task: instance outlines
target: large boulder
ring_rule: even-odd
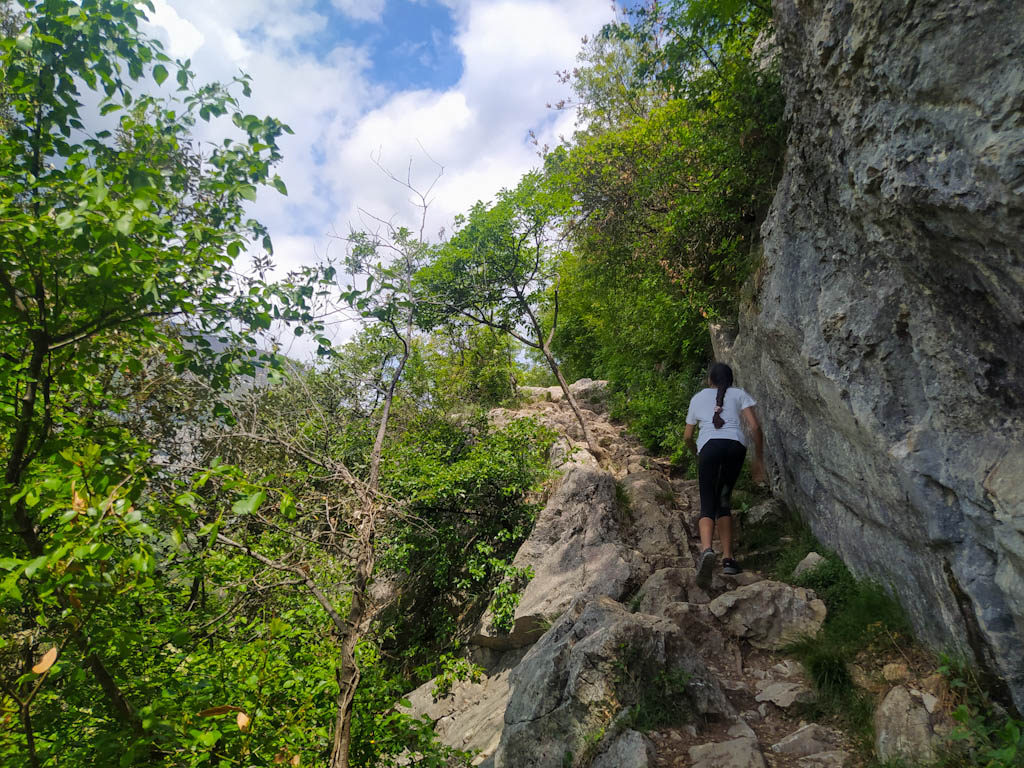
[[[679,603],[699,603],[705,594],[695,585],[696,570],[693,566],[677,568],[664,568],[657,571],[646,580],[634,599],[633,603],[639,612],[665,617]]]
[[[497,768],[575,768],[589,764],[596,734],[605,733],[626,709],[638,703],[655,677],[670,671],[681,672],[687,682],[679,693],[695,717],[715,719],[733,715],[733,709],[683,630],[666,619],[631,613],[622,605],[608,598],[577,599],[513,671],[510,679],[512,691],[505,714],[504,727],[493,764]]]
[[[1021,63],[1024,59],[1024,17],[1019,2],[980,0],[908,3],[901,0],[776,0],[772,3],[790,130],[783,175],[763,229],[763,259],[740,312],[738,332],[717,335],[716,354],[735,363],[738,381],[756,397],[765,426],[769,471],[785,499],[808,520],[816,536],[843,557],[856,573],[893,588],[921,636],[938,647],[956,647],[1005,680],[1019,709],[1024,709],[1024,266],[1024,108]]]
[[[677,509],[674,490],[662,473],[651,470],[642,470],[625,476],[619,483],[627,501],[628,541],[652,570],[674,567],[692,567],[695,563],[689,552],[689,531],[682,513]],[[689,501],[684,495],[680,500],[685,504]]]
[[[604,413],[607,409],[610,394],[607,381],[583,378],[570,385],[569,389],[580,405],[598,413]]]
[[[815,698],[814,692],[804,683],[793,681],[770,681],[760,681],[757,686],[759,692],[755,698],[756,702],[769,702],[782,709],[787,709],[797,704],[805,704],[813,702]]]
[[[693,768],[766,768],[766,763],[756,740],[751,738],[738,738],[727,741],[696,746],[689,749],[689,754]]]
[[[811,723],[802,726],[795,731],[771,746],[772,753],[802,757],[837,751],[842,744],[842,736],[835,731],[815,723]]]
[[[816,634],[821,627],[827,614],[826,606],[812,591],[780,582],[765,580],[724,593],[709,604],[710,612],[721,621],[730,633],[758,648],[777,650],[798,639]]]
[[[577,597],[592,598],[603,596],[618,600],[637,588],[650,570],[623,541],[624,515],[617,498],[614,477],[596,466],[572,464],[565,472],[557,488],[540,514],[532,532],[512,562],[516,568],[531,567],[535,575],[524,590],[515,614],[512,632],[505,632],[494,627],[489,614],[481,621],[470,641],[476,645],[500,649],[522,647],[536,642],[540,635]]]

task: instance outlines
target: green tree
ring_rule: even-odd
[[[615,392],[616,415],[624,417],[651,448],[681,454],[681,425],[687,399],[709,355],[707,322],[733,318],[743,286],[755,267],[760,226],[775,189],[785,138],[782,94],[775,65],[754,49],[765,42],[770,14],[761,3],[738,0],[693,0],[650,4],[633,11],[631,21],[607,26],[597,38],[618,54],[615,66],[588,53],[588,62],[572,75],[573,88],[587,94],[596,111],[589,121],[600,129],[577,132],[572,144],[554,150],[545,158],[552,184],[562,186],[577,206],[569,237],[573,254],[563,262],[561,287],[562,321],[552,346],[572,373],[609,379]],[[664,102],[640,115],[625,108],[631,91],[664,95]]]
[[[564,252],[560,228],[571,202],[562,189],[548,184],[548,176],[536,171],[525,175],[514,190],[501,190],[494,204],[476,203],[467,216],[457,219],[455,235],[439,249],[431,264],[416,276],[427,308],[420,314],[422,323],[436,324],[454,316],[460,316],[474,323],[501,331],[541,354],[558,381],[576,417],[589,448],[598,457],[603,453],[592,437],[575,398],[568,385],[551,350],[551,343],[558,326],[559,302],[557,265]]]
[[[455,321],[445,324],[435,331],[426,342],[424,349],[425,364],[429,367],[435,401],[448,404],[452,409],[468,405],[483,407],[497,406],[515,396],[517,383],[524,372],[515,357],[521,347],[509,336],[490,327]]]
[[[242,439],[269,444],[331,483],[330,503],[336,519],[322,545],[339,564],[347,579],[344,611],[304,568],[264,553],[251,543],[219,532],[216,542],[242,552],[267,567],[291,573],[304,584],[331,619],[336,655],[336,709],[328,766],[346,768],[351,764],[356,699],[360,683],[359,651],[372,624],[376,608],[370,587],[378,556],[378,528],[402,512],[392,497],[382,491],[383,454],[392,426],[392,415],[408,364],[415,359],[414,332],[419,300],[413,285],[415,275],[425,264],[431,249],[424,238],[430,190],[420,193],[411,184],[390,176],[418,197],[420,217],[419,233],[380,218],[377,232],[353,232],[347,237],[348,253],[344,263],[351,281],[339,291],[331,289],[338,274],[334,264],[307,270],[310,280],[319,284],[317,312],[332,314],[349,311],[364,324],[364,332],[354,350],[375,362],[361,383],[350,388],[353,404],[366,411],[366,423],[356,423],[346,436],[363,436],[364,446],[346,455],[336,450],[337,413],[323,409],[311,391],[299,393],[300,408],[289,420],[265,422],[262,411],[247,420],[243,410],[236,409],[236,419],[249,422]]]
[[[174,618],[158,563],[163,515],[178,515],[146,495],[147,480],[157,471],[150,449],[117,417],[131,406],[120,384],[143,371],[147,354],[160,347],[179,370],[191,369],[218,387],[253,365],[254,332],[269,326],[274,315],[310,319],[300,304],[287,304],[283,289],[234,274],[233,258],[252,244],[271,248],[265,230],[244,212],[261,184],[285,189],[273,172],[284,124],[245,113],[230,86],[195,84],[187,63],[173,62],[138,30],[148,4],[115,0],[22,0],[17,33],[0,40],[0,57],[7,114],[0,140],[0,285],[6,300],[0,304],[0,454],[4,470],[0,499],[4,613],[14,623],[4,627],[3,649],[17,648],[18,664],[4,670],[4,694],[22,725],[17,747],[32,767],[77,753],[85,763],[121,754],[129,762],[150,750],[171,749],[153,726],[155,672],[141,656],[146,623],[173,634]],[[200,150],[189,138],[196,121],[229,115],[239,136]],[[176,87],[170,95],[138,95],[143,79]],[[140,624],[124,624],[141,610],[150,612]],[[241,76],[232,85],[247,95],[249,82]],[[99,116],[83,106],[99,99]],[[112,121],[110,129],[95,129],[101,120]]]
[[[666,101],[670,95],[664,85],[646,74],[656,54],[656,37],[645,38],[633,33],[630,25],[624,22],[607,25],[595,35],[584,37],[581,50],[577,57],[577,66],[557,73],[559,81],[570,86],[574,95],[553,105],[557,109],[575,108],[578,134],[595,134],[646,118],[652,109]]]

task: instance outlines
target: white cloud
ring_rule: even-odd
[[[165,31],[168,42],[166,51],[171,57],[184,59],[189,57],[206,41],[204,36],[195,25],[180,16],[174,8],[168,5],[167,0],[154,0],[154,13],[150,14],[152,23]]]
[[[357,20],[370,21],[376,22],[381,20],[386,0],[331,0],[332,5],[345,14]]]
[[[459,26],[456,43],[464,58],[464,73],[459,83],[447,91],[399,92],[361,118],[355,128],[343,136],[327,163],[336,170],[333,197],[339,203],[340,225],[355,220],[355,207],[367,208],[381,215],[410,215],[405,192],[377,171],[370,159],[371,152],[381,151],[381,162],[391,170],[404,172],[411,157],[420,184],[428,182],[433,170],[420,147],[445,166],[445,175],[438,185],[431,214],[435,231],[478,199],[491,199],[500,188],[514,185],[520,175],[538,163],[536,149],[527,138],[529,129],[537,130],[541,143],[557,141],[558,133],[571,131],[572,115],[552,112],[544,106],[563,94],[553,73],[572,64],[583,34],[592,33],[610,18],[610,10],[598,8],[589,0],[563,0],[549,3],[538,0],[482,1],[456,3]]]
[[[412,225],[416,218],[407,191],[384,176],[371,159],[379,153],[379,163],[403,178],[411,166],[412,183],[422,188],[431,182],[436,171],[425,151],[445,168],[434,192],[427,235],[433,236],[478,199],[491,199],[500,188],[514,186],[520,176],[539,162],[527,132],[534,128],[541,143],[555,143],[560,132],[571,133],[573,114],[552,112],[544,106],[566,95],[553,74],[572,65],[583,35],[595,32],[613,13],[605,3],[588,0],[441,0],[456,20],[455,45],[463,57],[464,71],[460,81],[448,89],[399,91],[374,81],[367,47],[338,45],[329,51],[312,51],[307,38],[330,22],[317,12],[317,0],[157,0],[153,26],[175,56],[190,56],[201,81],[231,78],[242,68],[253,77],[254,98],[245,107],[256,114],[271,114],[289,124],[296,133],[280,141],[286,157],[279,170],[290,191],[287,199],[262,191],[253,212],[269,227],[275,242],[276,258],[283,268],[313,262],[329,245],[327,233],[370,224],[360,218],[359,208]],[[379,20],[386,0],[330,0],[335,7],[360,19]],[[220,124],[210,129],[210,136],[223,135]]]

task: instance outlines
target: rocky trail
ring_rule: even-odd
[[[651,456],[606,415],[604,382],[582,380],[573,385],[595,439],[605,452],[603,467],[586,449],[580,429],[558,388],[525,390],[531,401],[516,411],[496,410],[490,415],[497,425],[522,416],[534,417],[563,435],[552,449],[551,462],[559,472],[534,529],[515,557],[515,567],[531,566],[535,575],[523,592],[511,631],[497,630],[485,614],[471,639],[471,658],[487,670],[480,682],[457,682],[450,693],[435,699],[433,680],[408,695],[414,712],[431,717],[444,743],[476,753],[474,764],[497,768],[630,768],[691,766],[695,768],[853,768],[860,764],[849,738],[836,729],[802,721],[797,712],[815,696],[798,663],[777,652],[798,637],[815,634],[826,617],[826,606],[811,591],[766,579],[754,570],[727,577],[718,568],[707,593],[695,584],[697,490],[694,482],[670,477],[668,462]],[[772,508],[750,510],[748,522]]]

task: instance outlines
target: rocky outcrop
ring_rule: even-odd
[[[499,649],[522,647],[536,642],[540,631],[563,613],[573,598],[606,596],[617,600],[636,587],[639,576],[634,552],[625,545],[614,477],[596,467],[570,464],[557,489],[538,518],[532,534],[518,552],[513,564],[517,568],[531,567],[535,575],[525,588],[516,611],[513,630],[508,634],[495,629],[487,616],[471,640],[474,644]]]
[[[591,768],[649,768],[655,752],[652,742],[640,733],[633,730],[627,730],[612,743],[608,750],[602,753],[593,761]]]
[[[467,752],[492,755],[497,748],[510,691],[509,678],[511,672],[519,663],[527,651],[521,650],[503,655],[498,663],[488,670],[488,674],[478,681],[457,681],[445,694],[435,696],[435,682],[431,681],[407,695],[411,711],[429,717],[439,738],[448,745]]]
[[[536,573],[523,592],[510,633],[493,626],[486,614],[471,640],[473,659],[487,668],[480,680],[458,682],[442,693],[432,680],[408,695],[411,712],[429,717],[444,744],[476,754],[473,763],[488,768],[622,768],[688,764],[709,767],[764,765],[763,751],[788,729],[781,724],[811,695],[796,663],[781,663],[765,650],[819,628],[825,607],[808,591],[767,580],[753,571],[730,577],[717,571],[707,591],[696,587],[694,561],[697,543],[684,521],[697,504],[694,483],[673,478],[664,462],[649,456],[604,415],[585,408],[589,430],[600,439],[604,455],[600,464],[573,433],[575,419],[567,405],[553,400],[546,389],[516,411],[494,410],[491,420],[500,424],[518,416],[534,416],[563,435],[550,456],[557,471],[544,508],[513,562]],[[574,388],[590,404],[601,402],[599,381]],[[666,729],[650,730],[655,721]]]
[[[667,620],[643,614],[631,614],[620,604],[605,597],[592,600],[578,599],[532,649],[511,674],[512,693],[505,713],[504,727],[494,761],[495,768],[588,766],[594,756],[587,750],[612,727],[618,714],[638,703],[657,676],[671,670],[685,675],[686,686],[678,695],[685,696],[693,716],[721,718],[734,712],[717,682],[705,666],[699,653],[679,627]]]
[[[841,743],[841,736],[834,731],[817,724],[812,723],[803,726],[794,732],[785,737],[771,747],[772,753],[804,757],[835,752],[837,745]]]
[[[766,764],[756,740],[748,738],[739,738],[733,740],[697,746],[690,749],[689,754],[693,768],[766,768]]]
[[[814,533],[859,573],[895,590],[921,637],[940,647],[957,646],[1005,681],[1019,710],[1024,708],[1024,347],[1024,15],[1019,3],[994,0],[899,2],[892,0],[774,0],[773,6],[791,129],[783,177],[764,227],[764,260],[741,310],[737,336],[719,332],[715,351],[736,364],[738,382],[756,396],[766,425],[767,451],[776,487],[808,520]]]

